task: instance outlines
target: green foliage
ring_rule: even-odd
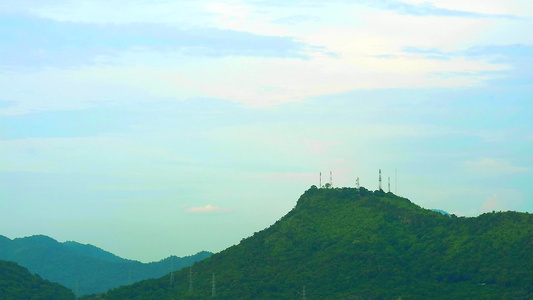
[[[58,282],[74,291],[80,295],[99,293],[138,281],[150,278],[157,278],[169,273],[172,265],[175,271],[191,265],[195,262],[210,256],[210,252],[201,252],[195,255],[181,258],[173,256],[157,262],[145,263],[121,258],[94,246],[70,242],[60,243],[49,237],[40,235],[24,238],[11,240],[0,235],[0,259],[13,261],[27,268],[32,272],[54,282]]]
[[[105,299],[211,299],[212,273],[216,273],[216,299],[302,299],[302,290],[305,285],[307,299],[446,299],[480,299],[531,298],[533,277],[533,218],[530,214],[513,212],[485,214],[475,218],[459,218],[423,209],[404,198],[381,191],[372,192],[365,189],[320,189],[312,187],[299,198],[296,207],[272,226],[205,260],[194,264],[192,270],[186,269],[175,273],[171,283],[169,275],[156,280],[143,281],[130,286],[113,290],[98,297]],[[193,291],[189,291],[190,271],[192,275]]]
[[[44,280],[37,275],[33,275],[26,269],[13,262],[11,262],[0,260],[0,298],[7,300],[11,299],[16,300],[20,300],[55,299],[59,300],[66,299],[75,299],[74,294],[66,288],[56,283]]]

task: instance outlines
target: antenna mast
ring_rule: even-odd
[[[379,190],[382,190],[382,180],[381,173],[381,169],[379,169]]]
[[[397,196],[397,170],[395,167],[395,193]]]
[[[321,171],[319,174],[319,188],[323,187],[322,186],[321,181]]]

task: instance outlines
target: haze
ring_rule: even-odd
[[[289,211],[306,188],[319,184],[319,171],[325,183],[333,171],[333,186],[355,186],[356,177],[366,189],[378,189],[378,169],[382,170],[385,191],[390,176],[392,191],[424,207],[438,209],[464,216],[475,216],[492,210],[533,212],[532,158],[533,148],[533,7],[529,1],[356,1],[226,1],[36,1],[0,1],[0,222],[1,234],[13,238],[43,233],[56,239],[90,243],[126,258],[152,262],[170,255],[187,256],[203,250],[217,252],[266,227]]]

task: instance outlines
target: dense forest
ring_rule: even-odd
[[[66,299],[70,300],[75,298],[73,292],[59,284],[42,279],[39,275],[33,275],[26,269],[13,262],[11,262],[0,260],[0,299],[7,300],[61,300]]]
[[[87,299],[205,299],[214,297],[220,299],[368,299],[497,299],[533,299],[533,214],[513,212],[492,212],[473,218],[450,216],[421,208],[408,200],[390,193],[351,188],[320,189],[313,186],[300,197],[295,208],[273,225],[243,240],[238,244],[192,266],[157,279],[146,280]]]
[[[195,255],[181,258],[172,256],[158,262],[146,263],[124,259],[94,246],[77,243],[72,241],[61,243],[49,237],[40,235],[10,240],[0,235],[0,259],[13,261],[23,266],[33,273],[38,274],[44,278],[61,284],[69,288],[78,295],[101,293],[113,288],[150,278],[158,278],[174,270],[178,270],[191,265],[195,262],[210,256],[211,252],[201,252]]]

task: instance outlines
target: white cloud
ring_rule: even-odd
[[[486,199],[481,206],[481,212],[498,211],[519,210],[520,206],[523,201],[523,197],[519,191],[510,189],[506,189],[504,190],[499,190],[497,191]]]
[[[496,175],[503,175],[524,172],[531,170],[527,167],[517,166],[513,165],[512,163],[503,159],[491,158],[484,157],[477,160],[465,162],[465,171],[473,173],[485,174]]]
[[[204,206],[198,207],[192,207],[188,209],[187,210],[188,213],[197,213],[201,214],[216,213],[226,213],[231,211],[231,210],[226,208],[222,208],[209,204]]]

